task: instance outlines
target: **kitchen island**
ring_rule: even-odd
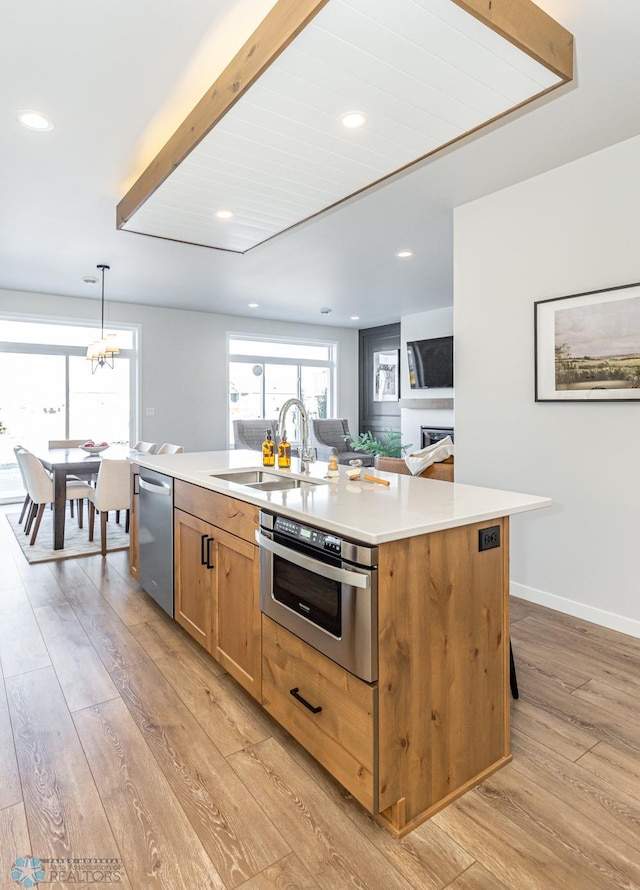
[[[136,463],[174,478],[175,618],[208,651],[373,814],[399,837],[509,761],[508,516],[551,504],[548,498],[377,472],[390,486],[348,478],[344,467],[337,479],[325,479],[326,464],[313,464],[309,478],[282,470],[261,478],[260,454],[250,450],[135,457]],[[374,549],[376,557],[375,678],[363,680],[260,611],[260,548],[256,544],[259,510]],[[135,547],[131,547],[135,575]]]

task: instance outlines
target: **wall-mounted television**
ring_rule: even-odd
[[[407,342],[407,348],[410,384],[411,389],[453,387],[453,336],[441,337]]]

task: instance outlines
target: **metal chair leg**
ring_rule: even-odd
[[[519,693],[517,681],[515,665],[512,646],[510,641],[510,684],[512,697],[515,699],[519,699]]]

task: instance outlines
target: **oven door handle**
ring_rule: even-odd
[[[335,581],[347,584],[357,588],[366,589],[370,587],[370,573],[361,573],[339,568],[314,559],[288,547],[282,545],[264,536],[260,531],[255,531],[255,538],[258,544],[266,550],[281,557],[291,563]]]

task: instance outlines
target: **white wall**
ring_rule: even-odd
[[[441,399],[453,400],[454,388],[447,388],[412,390],[410,386],[406,345],[409,341],[453,335],[453,311],[452,306],[403,316],[401,320],[401,421],[402,443],[411,443],[413,450],[421,447],[421,426],[454,427],[454,413],[453,408],[424,407],[424,400]],[[412,401],[416,403],[416,407],[406,407],[407,403]]]
[[[338,374],[336,415],[348,418],[352,428],[357,428],[358,408],[358,334],[356,330],[316,325],[305,325],[128,304],[108,302],[105,323],[138,323],[141,327],[140,423],[139,435],[143,440],[180,442],[188,451],[224,449],[228,446],[226,336],[228,331],[306,339],[324,339],[338,342]],[[0,290],[0,313],[18,313],[26,317],[35,317],[80,320],[94,323],[99,319],[100,305],[98,301],[23,292]],[[147,407],[155,408],[155,416],[144,415]]]
[[[455,210],[454,220],[454,324],[456,343],[456,480],[550,496],[554,507],[512,519],[512,593],[640,637],[640,403],[534,403],[534,301],[640,281],[640,136]]]

